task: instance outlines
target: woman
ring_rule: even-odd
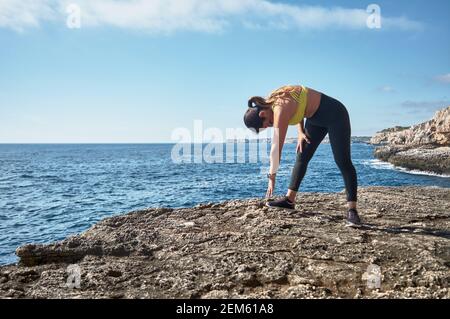
[[[281,208],[294,209],[296,195],[307,168],[308,164],[322,140],[328,132],[335,161],[340,170],[344,180],[348,204],[347,220],[350,225],[359,225],[360,221],[357,210],[357,178],[355,169],[352,163],[350,146],[351,138],[351,130],[349,116],[345,106],[337,100],[315,90],[301,86],[284,86],[271,93],[267,99],[257,96],[250,98],[248,102],[249,107],[244,117],[244,121],[247,127],[257,132],[268,127],[274,127],[274,135],[272,143],[270,158],[270,170],[268,175],[269,181],[266,197],[271,197],[275,186],[275,180],[281,154],[287,131],[289,125],[297,125],[298,129],[297,157],[286,196],[278,200],[266,202],[268,206]]]

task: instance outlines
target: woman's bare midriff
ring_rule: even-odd
[[[308,87],[307,86],[308,91],[307,100],[307,104],[305,112],[305,118],[309,118],[313,116],[319,107],[320,105],[321,97],[321,93],[315,90]],[[295,106],[294,114],[295,114],[298,103],[293,99],[292,98],[292,102]],[[299,91],[301,91],[301,86],[297,86]]]
[[[305,112],[305,118],[309,118],[313,116],[319,107],[321,99],[321,93],[310,88],[306,88],[308,89],[307,104]]]

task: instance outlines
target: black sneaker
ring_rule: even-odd
[[[358,213],[356,209],[349,209],[347,213],[347,225],[350,226],[357,226],[361,225],[361,221],[359,217]]]
[[[283,197],[280,199],[267,202],[266,201],[266,206],[271,207],[282,208],[292,210],[296,209],[295,208],[295,204],[292,202],[286,197]]]

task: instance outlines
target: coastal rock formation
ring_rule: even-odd
[[[431,171],[440,174],[450,174],[450,106],[436,113],[434,117],[429,121],[408,128],[402,127],[397,127],[381,131],[371,138],[371,144],[383,145],[376,149],[374,154],[377,158],[405,168],[426,171]]]
[[[297,203],[297,210],[292,212],[266,207],[261,199],[238,200],[200,205],[192,208],[174,209],[157,208],[144,210],[105,219],[83,233],[49,245],[26,245],[17,249],[20,264],[0,267],[0,298],[238,298],[402,298],[407,297],[430,298],[449,298],[450,260],[450,189],[431,187],[372,187],[360,189],[360,211],[365,225],[359,228],[348,228],[344,224],[345,194],[304,193]]]
[[[380,132],[371,138],[371,144],[381,144],[413,146],[431,145],[438,146],[450,146],[450,106],[437,112],[431,120],[420,124],[409,127],[396,127],[384,130]]]
[[[385,146],[376,148],[374,152],[375,157],[381,160],[389,162],[395,166],[402,167],[412,170],[416,170],[428,172],[431,172],[442,175],[450,175],[450,147],[434,147],[429,145],[425,145],[420,147],[396,146]]]
[[[400,135],[404,135],[406,130],[408,130],[409,132],[410,127],[394,126],[396,127],[385,129],[379,132],[375,135],[371,137],[370,142],[372,144],[390,144],[388,143],[395,144],[402,144],[400,143],[403,139],[404,142],[404,138],[397,137]]]

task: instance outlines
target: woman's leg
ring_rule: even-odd
[[[306,134],[310,139],[310,144],[305,142],[303,146],[303,152],[297,154],[296,162],[292,172],[290,186],[289,184],[287,196],[291,202],[294,202],[297,193],[300,186],[300,184],[304,177],[307,169],[307,167],[317,148],[320,144],[326,135],[328,131],[327,127],[322,127],[313,125],[309,120],[306,120],[305,129]]]
[[[329,129],[329,137],[335,161],[342,174],[344,181],[346,190],[349,209],[356,209],[357,195],[357,174],[351,159],[351,128],[348,113],[343,105],[341,115]]]

